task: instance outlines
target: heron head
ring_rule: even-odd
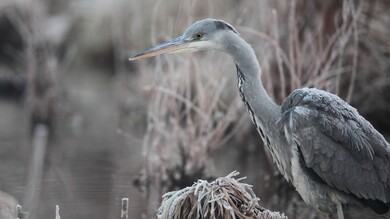
[[[180,36],[164,43],[160,44],[130,58],[129,60],[135,60],[147,58],[155,56],[161,54],[177,53],[197,51],[209,49],[223,50],[221,40],[223,33],[227,34],[228,33],[239,34],[233,27],[233,26],[221,20],[209,19],[201,20],[196,22],[186,29],[184,33]]]

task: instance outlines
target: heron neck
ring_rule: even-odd
[[[256,56],[252,47],[239,37],[237,36],[234,43],[229,44],[230,46],[227,51],[233,58],[237,68],[238,86],[239,92],[242,100],[249,113],[249,114],[265,145],[270,151],[274,161],[278,161],[276,163],[279,170],[289,182],[293,177],[289,174],[292,170],[288,170],[289,164],[290,150],[283,134],[278,130],[277,123],[281,115],[281,107],[274,102],[268,94],[263,85],[261,79],[261,70]]]
[[[268,94],[262,83],[261,76],[261,70],[255,53],[251,46],[241,38],[237,36],[234,43],[230,44],[231,46],[228,50],[228,52],[233,58],[237,68],[238,86],[241,97],[250,114],[252,109],[252,113],[258,117],[257,119],[264,131],[271,134],[275,132],[275,124],[280,117],[281,111],[280,106],[275,103]]]

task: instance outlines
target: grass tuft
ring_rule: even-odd
[[[163,196],[163,200],[157,215],[159,219],[173,219],[186,218],[191,219],[202,218],[207,219],[211,218],[226,219],[234,218],[247,219],[286,219],[286,216],[277,212],[272,212],[260,206],[259,203],[260,199],[255,196],[251,185],[239,182],[245,178],[234,179],[240,172],[235,171],[224,177],[217,178],[215,181],[209,182],[205,180],[199,180],[190,187],[187,187],[181,190],[167,193]]]

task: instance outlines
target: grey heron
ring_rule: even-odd
[[[196,22],[186,29],[183,35],[149,49],[129,59],[134,60],[152,57],[164,53],[175,53],[204,50],[216,50],[226,53],[231,56],[236,66],[238,81],[238,91],[254,125],[271,154],[278,169],[287,181],[291,182],[306,203],[329,216],[341,219],[345,217],[350,218],[360,214],[364,218],[390,218],[390,145],[380,133],[351,106],[336,95],[313,88],[304,88],[293,91],[283,102],[281,106],[276,104],[268,94],[262,84],[260,67],[253,49],[239,34],[233,26],[221,20],[205,19]]]

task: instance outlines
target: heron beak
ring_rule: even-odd
[[[182,36],[176,38],[156,46],[149,49],[130,58],[128,59],[131,61],[135,60],[148,58],[156,56],[162,54],[167,53],[165,54],[174,53],[178,53],[192,50],[195,48],[194,47],[190,45],[192,44],[190,40],[185,39],[184,40]]]

